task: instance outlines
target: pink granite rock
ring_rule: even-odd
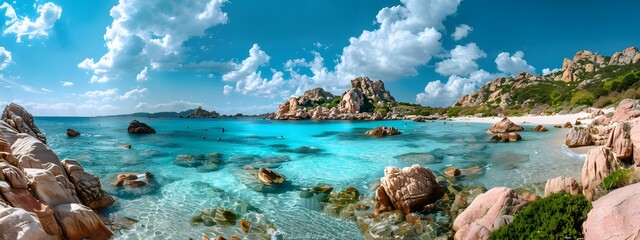
[[[640,239],[640,183],[637,183],[617,189],[600,198],[592,203],[593,208],[589,212],[586,220],[583,224],[583,231],[585,239],[596,239],[600,240],[615,239]]]

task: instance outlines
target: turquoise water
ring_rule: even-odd
[[[480,166],[484,172],[473,178],[464,179],[465,184],[482,184],[488,188],[496,186],[519,187],[526,184],[542,182],[557,176],[579,177],[584,156],[571,154],[561,145],[566,130],[551,128],[547,133],[522,132],[523,141],[514,143],[492,143],[485,132],[490,124],[456,122],[445,124],[441,121],[422,123],[406,121],[273,121],[261,119],[138,119],[155,128],[158,134],[137,136],[128,134],[126,129],[132,118],[58,118],[38,117],[35,122],[47,136],[49,144],[60,157],[79,160],[86,169],[100,178],[105,189],[117,198],[117,203],[104,212],[106,217],[123,216],[139,220],[132,228],[118,231],[116,237],[124,239],[175,239],[200,238],[202,233],[247,236],[240,234],[238,227],[209,227],[191,225],[190,218],[206,208],[222,207],[243,213],[247,203],[260,210],[265,218],[280,231],[293,238],[315,237],[321,239],[357,239],[363,237],[354,222],[339,220],[304,206],[299,196],[299,189],[322,183],[334,186],[338,191],[352,185],[365,194],[371,195],[370,185],[383,175],[383,169],[388,166],[404,167],[417,163],[430,168],[438,173],[447,166],[465,167]],[[257,192],[241,182],[244,177],[242,167],[248,164],[271,167],[286,177],[290,185],[279,191],[268,193]],[[222,153],[224,163],[218,171],[206,172],[175,165],[174,160],[178,154],[207,154],[214,152]],[[153,172],[156,182],[152,186],[132,191],[124,191],[110,186],[119,172]],[[392,126],[401,130],[401,135],[382,138],[373,138],[363,134],[366,130],[377,126]],[[82,136],[68,139],[64,133],[68,127],[82,132]],[[122,144],[132,144],[132,149],[118,148]],[[256,217],[250,214],[246,218]]]

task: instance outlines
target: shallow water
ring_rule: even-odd
[[[383,169],[388,166],[405,167],[417,163],[430,168],[438,173],[448,166],[464,167],[479,166],[484,172],[475,178],[464,179],[466,185],[481,184],[488,188],[496,186],[520,187],[525,184],[542,182],[557,176],[579,177],[584,156],[572,154],[562,146],[562,138],[566,131],[548,126],[549,132],[541,133],[526,131],[520,133],[524,140],[516,143],[492,143],[485,132],[490,124],[457,122],[445,124],[441,121],[422,123],[406,121],[273,121],[261,119],[139,119],[155,128],[158,134],[138,136],[128,134],[126,129],[132,118],[60,118],[38,117],[35,122],[47,135],[49,144],[60,157],[79,160],[87,170],[100,178],[104,189],[117,198],[117,203],[105,211],[103,215],[129,217],[139,221],[133,228],[117,231],[116,239],[177,239],[198,238],[204,233],[220,233],[241,235],[237,227],[208,227],[191,225],[191,217],[206,208],[221,207],[241,212],[249,204],[262,212],[275,227],[291,238],[342,239],[357,239],[363,237],[354,222],[339,220],[303,206],[298,189],[322,183],[329,184],[339,190],[354,185],[361,193],[372,195],[369,186],[383,175]],[[284,175],[290,184],[286,188],[270,193],[257,192],[239,181],[244,177],[242,167],[247,164],[270,167]],[[223,162],[215,172],[202,172],[197,169],[178,166],[173,162],[178,154],[206,154],[215,152],[223,153]],[[110,186],[118,172],[153,172],[156,181],[152,186],[140,190],[124,191]],[[392,126],[402,131],[402,135],[376,138],[363,135],[364,131],[377,126]],[[68,127],[82,132],[82,136],[68,139],[64,133]],[[131,144],[133,149],[120,149],[119,144]]]

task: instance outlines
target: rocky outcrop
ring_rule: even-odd
[[[496,229],[504,225],[512,220],[511,216],[522,209],[527,206],[529,202],[524,199],[511,189],[503,187],[497,187],[477,196],[473,201],[455,220],[452,227],[456,231],[454,239],[488,239],[489,234]]]
[[[621,52],[617,52],[613,54],[609,62],[609,65],[623,65],[634,64],[640,61],[640,57],[638,53],[638,49],[634,46],[633,46],[626,49]]]
[[[283,183],[285,180],[284,176],[270,169],[264,168],[260,168],[257,173],[257,178],[263,183],[268,185],[277,184]]]
[[[582,226],[585,239],[600,239],[604,240],[611,239],[639,239],[640,237],[640,201],[640,183],[635,184],[616,189],[592,203],[593,208],[588,212],[586,220]]]
[[[46,144],[46,137],[35,124],[32,115],[28,112],[22,107],[14,103],[10,103],[4,110],[2,116],[2,121],[5,122],[12,127],[12,128],[20,133],[25,133],[37,138],[39,140]]]
[[[575,127],[577,128],[573,128],[566,134],[565,141],[565,145],[566,145],[570,148],[593,145],[594,143],[591,134],[585,129]]]
[[[522,131],[525,129],[521,126],[517,125],[511,121],[507,118],[503,118],[502,120],[496,123],[492,126],[491,126],[487,132],[487,133],[491,134],[496,133],[502,133],[511,132]]]
[[[630,134],[629,132],[631,128],[630,124],[623,122],[625,123],[620,123],[614,126],[610,134],[608,140],[607,138],[606,146],[610,148],[617,158],[624,161],[633,158],[633,144],[630,138]]]
[[[568,193],[572,195],[579,194],[581,193],[581,188],[579,184],[575,179],[571,178],[559,177],[547,180],[544,191],[544,198],[552,194],[557,193],[564,192]]]
[[[67,137],[75,137],[80,136],[80,132],[77,131],[72,129],[67,129],[66,133]]]
[[[55,214],[67,239],[109,239],[113,234],[111,231],[91,209],[83,205],[72,203],[70,204],[64,204],[55,207]]]
[[[354,114],[355,113],[359,113],[365,102],[365,99],[362,90],[358,88],[351,88],[344,93],[341,100],[339,104],[339,108],[342,112]]]
[[[637,109],[636,101],[631,99],[624,99],[617,106],[611,119],[612,122],[617,122],[626,121],[640,116],[640,110]]]
[[[401,169],[394,167],[387,167],[384,171],[384,177],[381,178],[381,185],[376,192],[376,201],[375,211],[378,213],[389,210],[399,209],[406,214],[416,211],[422,210],[428,204],[434,202],[443,196],[444,192],[438,184],[434,175],[430,169],[415,164],[412,166]]]
[[[0,206],[0,239],[22,239],[37,240],[56,239],[51,235],[50,235],[43,230],[42,225],[37,217],[30,214],[26,211],[20,208],[11,207],[4,205],[6,206]]]
[[[75,186],[79,198],[83,204],[93,209],[99,209],[108,207],[116,201],[108,193],[104,191],[98,178],[84,170],[80,163],[74,160],[67,159],[63,161],[64,168],[74,186]]]
[[[380,80],[374,81],[376,82],[371,81],[368,77],[357,77],[351,81],[351,89],[361,89],[362,92],[365,98],[372,100],[374,103],[381,102],[395,102],[394,98],[385,88],[384,83]]]
[[[219,113],[218,113],[214,111],[208,112],[210,111],[205,110],[201,107],[199,107],[185,117],[188,118],[215,118],[219,117]]]
[[[545,127],[541,125],[537,125],[536,127],[532,128],[532,131],[540,132],[544,132],[548,131]]]
[[[506,142],[511,142],[520,141],[522,138],[519,134],[512,132],[508,133],[501,133],[494,135],[490,138],[491,141]]]
[[[582,191],[586,198],[590,201],[595,199],[597,191],[599,185],[607,175],[621,168],[621,163],[617,160],[611,151],[605,147],[597,147],[589,151],[583,165],[581,179],[582,177]]]
[[[141,134],[154,134],[156,133],[155,129],[144,123],[140,122],[136,120],[134,120],[129,124],[128,129],[128,133]]]
[[[401,133],[401,132],[393,127],[389,127],[389,128],[382,126],[381,127],[377,127],[371,130],[366,131],[365,133],[366,135],[377,136],[386,136],[397,135]]]

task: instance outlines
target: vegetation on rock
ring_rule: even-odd
[[[603,180],[601,184],[602,189],[607,190],[611,190],[625,186],[633,183],[634,181],[635,168],[627,168],[625,169],[621,169],[617,170],[606,176]]]

